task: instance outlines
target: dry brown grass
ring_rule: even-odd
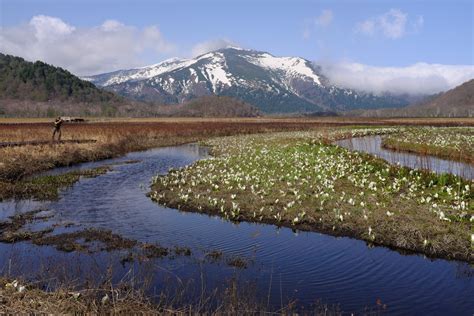
[[[45,314],[95,313],[99,314],[106,313],[122,314],[140,311],[142,313],[156,313],[160,311],[157,306],[153,305],[147,301],[140,295],[131,291],[126,292],[117,290],[113,292],[114,297],[112,301],[109,299],[112,291],[107,291],[103,289],[92,289],[81,291],[71,291],[66,288],[62,288],[52,292],[47,292],[35,287],[31,285],[27,285],[27,289],[21,293],[15,288],[11,286],[12,280],[0,279],[0,313],[5,314],[16,314],[20,313]]]
[[[155,147],[167,146],[203,140],[209,137],[281,131],[319,129],[330,126],[365,125],[421,124],[442,125],[474,125],[474,119],[379,119],[349,118],[336,118],[223,118],[218,119],[200,118],[156,118],[141,119],[133,118],[117,120],[113,119],[96,119],[92,122],[86,123],[76,123],[64,124],[62,140],[91,140],[96,141],[91,143],[52,143],[45,145],[31,145],[12,147],[0,147],[0,180],[7,184],[38,172],[60,166],[68,166],[76,163],[106,159],[122,155],[132,151],[144,150]],[[52,124],[41,119],[1,119],[0,124],[0,142],[51,141]]]
[[[180,117],[171,118],[167,117],[129,118],[123,117],[119,118],[105,117],[95,117],[85,118],[90,122],[138,122],[143,123],[178,122],[238,122],[240,123],[255,122],[263,123],[268,122],[276,123],[280,122],[293,123],[306,122],[310,123],[342,125],[351,124],[374,125],[419,125],[442,126],[474,126],[474,118],[377,118],[355,117],[297,117],[275,116],[267,116],[255,118],[202,118]],[[51,118],[0,118],[0,124],[9,124],[16,123],[20,124],[27,123],[50,123],[54,120]]]
[[[267,132],[271,131],[304,129],[317,128],[318,124],[303,121],[293,122],[286,122],[223,120],[179,120],[145,121],[97,122],[93,123],[67,124],[63,127],[63,140],[96,140],[96,143],[74,144],[64,144],[32,145],[0,148],[0,180],[9,181],[15,181],[39,171],[45,170],[59,166],[66,166],[76,163],[104,159],[122,155],[128,152],[163,146],[174,145],[201,140],[208,137],[229,135]],[[0,124],[0,142],[47,141],[51,139],[51,123],[10,123],[8,124]]]
[[[256,301],[254,285],[248,284],[243,284],[234,278],[226,282],[224,286],[203,294],[197,303],[184,303],[185,296],[181,288],[170,297],[164,292],[153,300],[145,294],[146,282],[142,284],[138,280],[126,281],[114,286],[109,280],[100,286],[78,289],[74,286],[62,285],[54,290],[47,291],[42,289],[45,285],[40,282],[32,283],[4,278],[0,278],[0,314],[72,314],[113,315],[118,314],[128,315],[133,314],[158,315],[195,315],[199,314],[212,315],[283,315],[294,314],[297,307],[295,302],[290,302],[279,309],[271,308],[266,304]],[[318,315],[342,315],[342,311],[336,306],[325,305],[317,301],[311,309],[305,310],[307,314]],[[372,313],[369,309],[367,314],[375,314],[375,309]],[[134,282],[140,286],[133,286]],[[20,286],[25,288],[20,290]]]
[[[368,125],[474,125],[474,119],[377,119],[338,117],[334,118],[288,118],[282,117],[276,118],[267,117],[263,118],[150,118],[143,119],[135,118],[122,119],[100,118],[92,118],[88,123],[76,123],[64,124],[62,140],[96,140],[96,143],[71,144],[30,145],[26,146],[6,148],[0,148],[0,180],[9,181],[14,181],[37,172],[60,166],[66,166],[76,163],[104,159],[122,155],[128,152],[203,140],[209,137],[241,134],[312,129],[329,126]],[[41,119],[0,119],[0,142],[43,141],[50,141],[52,132],[52,123]]]
[[[63,286],[53,291],[45,291],[37,286],[22,281],[0,279],[0,314],[26,314],[122,314],[126,315],[133,314],[190,314],[203,313],[215,315],[227,313],[252,314],[264,309],[260,306],[243,300],[240,304],[237,300],[222,301],[219,307],[213,310],[208,306],[199,305],[194,306],[185,304],[176,307],[173,301],[153,303],[146,296],[142,289],[133,288],[128,284],[113,285],[108,283],[96,288],[89,288],[78,290],[73,287]],[[18,292],[19,286],[25,286],[24,290]],[[19,284],[14,287],[15,281]]]

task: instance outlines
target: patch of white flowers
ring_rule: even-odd
[[[451,149],[459,152],[472,153],[474,156],[474,127],[424,127],[422,128],[418,127],[416,128],[408,128],[403,131],[401,135],[399,133],[393,140],[399,143],[420,144],[424,146],[428,146],[437,147],[441,149]],[[390,139],[390,136],[386,137]]]
[[[151,197],[158,202],[167,201],[166,189],[172,191],[182,203],[192,201],[198,205],[215,210],[230,219],[237,219],[244,214],[256,220],[269,219],[278,222],[286,222],[297,225],[309,220],[329,225],[342,225],[349,220],[365,222],[369,239],[375,239],[376,226],[368,226],[376,214],[388,217],[395,221],[404,213],[404,204],[427,212],[442,221],[473,220],[474,214],[472,188],[473,183],[459,182],[455,184],[441,186],[431,182],[426,184],[420,171],[394,167],[383,161],[370,159],[364,154],[353,152],[334,146],[322,145],[321,138],[335,139],[347,134],[357,136],[397,132],[401,129],[391,128],[371,129],[339,130],[324,135],[320,132],[290,132],[242,136],[223,137],[210,140],[209,144],[217,154],[216,158],[202,160],[190,166],[177,170],[172,170],[166,175],[153,178],[153,182],[164,190],[151,192]],[[319,213],[323,210],[334,215],[325,218]]]

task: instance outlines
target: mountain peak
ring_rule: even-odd
[[[246,49],[238,46],[232,45],[227,45],[226,47],[222,48],[221,49],[221,50],[230,49],[238,50],[243,51],[250,51],[250,49]]]
[[[216,51],[223,51],[228,50],[245,51],[254,51],[251,49],[249,49],[241,47],[234,45],[228,45],[224,47],[219,49],[213,50]]]
[[[307,112],[343,110],[364,107],[393,106],[406,105],[394,100],[388,100],[368,94],[360,94],[355,91],[326,85],[328,81],[316,66],[306,59],[299,57],[277,57],[267,52],[257,51],[229,45],[230,46],[206,53],[191,59],[172,58],[157,64],[137,69],[125,70],[114,73],[89,77],[92,82],[122,95],[142,100],[165,103],[180,103],[198,97],[208,95],[224,95],[234,97],[259,107],[263,112]]]
[[[174,63],[184,60],[182,59],[177,57],[174,57],[167,59],[157,63],[140,67],[136,69],[143,69],[152,67],[156,67],[161,65]]]

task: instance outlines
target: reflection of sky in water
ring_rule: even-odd
[[[201,271],[205,276],[207,288],[211,288],[234,276],[234,269],[222,263],[199,265],[196,260],[203,257],[206,250],[220,250],[229,256],[238,255],[253,261],[249,269],[239,272],[241,279],[257,282],[261,297],[265,299],[270,289],[273,304],[278,307],[281,299],[297,299],[302,304],[310,304],[320,297],[325,303],[340,304],[344,311],[363,311],[365,306],[374,306],[377,297],[388,305],[390,311],[398,313],[439,313],[443,314],[462,313],[474,310],[474,302],[471,298],[474,291],[474,278],[456,276],[461,267],[473,272],[469,265],[441,260],[430,261],[419,255],[405,256],[382,247],[368,248],[364,242],[348,238],[338,238],[315,233],[295,232],[286,228],[278,229],[274,226],[244,223],[234,224],[217,217],[182,212],[159,206],[146,197],[151,179],[155,174],[164,174],[172,167],[184,166],[206,155],[206,151],[196,146],[189,145],[128,154],[124,157],[101,162],[89,163],[74,167],[57,169],[55,173],[133,160],[141,162],[130,164],[115,164],[112,171],[96,178],[83,179],[71,188],[62,192],[60,200],[56,202],[38,203],[32,202],[0,203],[2,217],[40,207],[51,210],[55,215],[53,222],[73,222],[84,227],[101,227],[140,241],[157,242],[164,246],[190,246],[194,255],[190,258],[156,260],[159,272],[155,276],[156,285],[159,289],[161,275],[200,278]],[[42,266],[60,266],[62,262],[70,265],[71,270],[85,276],[92,271],[96,272],[112,261],[116,270],[126,273],[127,269],[118,264],[119,258],[104,255],[90,256],[74,253],[70,254],[60,253],[49,247],[36,247],[26,243],[12,245],[0,244],[0,268],[7,266],[12,258],[16,269],[33,273]]]
[[[425,156],[409,153],[392,151],[381,148],[382,139],[381,136],[365,136],[337,141],[336,144],[347,149],[366,152],[374,155],[395,164],[399,163],[403,166],[419,169],[426,169],[431,170],[437,173],[450,173],[461,176],[467,179],[474,179],[474,166],[466,163],[451,161],[438,158],[431,156]]]

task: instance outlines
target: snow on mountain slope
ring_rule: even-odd
[[[307,60],[297,57],[276,57],[266,52],[231,47],[210,52],[192,59],[169,59],[157,64],[135,69],[118,71],[105,74],[87,77],[86,79],[98,85],[127,97],[145,101],[161,103],[178,103],[204,95],[225,95],[237,98],[259,107],[264,112],[304,112],[344,110],[348,109],[385,107],[407,105],[399,100],[376,96],[330,85],[328,81],[316,66]]]
[[[199,68],[199,69],[206,79],[210,81],[212,85],[212,89],[214,93],[217,92],[218,87],[224,85],[231,86],[232,82],[232,77],[228,70],[226,63],[225,56],[221,53],[217,52],[215,53],[209,53],[198,57],[197,61],[207,60],[209,61]]]
[[[116,81],[112,80],[106,84],[109,85],[114,84],[130,80],[135,80],[133,81],[139,80],[148,79],[159,75],[163,73],[168,72],[180,68],[187,67],[193,64],[195,62],[192,60],[188,60],[175,58],[171,58],[173,59],[166,60],[160,63],[150,66],[148,66],[137,69],[137,72],[129,76],[124,76],[115,80]]]
[[[302,76],[307,77],[313,80],[316,84],[321,85],[321,83],[318,75],[307,65],[308,61],[298,57],[276,57],[271,55],[267,53],[262,54],[254,55],[247,56],[247,60],[254,64],[268,69],[285,72],[289,75],[294,77],[297,76]]]
[[[232,75],[228,72],[228,68],[226,64],[226,58],[222,50],[204,54],[193,59],[186,59],[172,58],[156,64],[135,69],[125,70],[94,76],[83,77],[84,80],[88,80],[101,86],[108,86],[129,81],[135,81],[149,79],[174,70],[191,66],[203,60],[208,60],[207,65],[199,68],[204,73],[206,78],[212,82],[215,88],[219,84],[230,85],[234,82],[231,79]],[[276,57],[269,54],[235,47],[227,49],[243,52],[243,57],[253,64],[272,71],[284,72],[288,79],[299,77],[305,77],[313,80],[316,84],[321,85],[320,79],[313,69],[308,66],[310,62],[298,57]],[[105,76],[109,78],[105,80],[96,80]]]
[[[172,58],[156,64],[128,70],[122,70],[115,72],[93,76],[83,77],[82,79],[87,80],[104,87],[132,81],[139,81],[153,78],[162,74],[189,67],[203,60],[207,60],[207,63],[197,68],[204,76],[208,80],[212,83],[214,93],[219,85],[226,85],[230,86],[232,84],[231,77],[227,70],[225,58],[222,53],[208,53],[193,59],[186,59]],[[190,74],[196,81],[198,77],[194,68],[189,68]]]
[[[152,65],[130,70],[120,71],[111,76],[106,80],[99,85],[106,86],[122,83],[128,81],[137,81],[152,78],[166,72],[172,71],[179,68],[187,67],[191,65],[196,61],[191,60],[172,58],[162,62]],[[90,81],[94,82],[94,78]],[[93,78],[94,76],[85,79]]]

